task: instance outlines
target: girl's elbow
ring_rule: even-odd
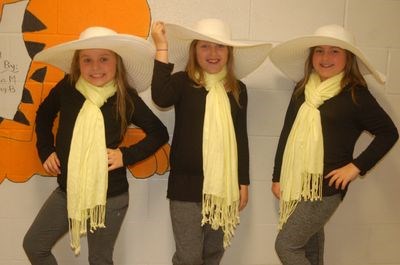
[[[399,138],[399,134],[397,128],[396,128],[394,132],[393,138],[393,142],[396,143],[397,142]]]
[[[390,131],[390,135],[388,132],[388,135],[384,138],[388,138],[391,139],[392,143],[394,144],[398,141],[399,137],[399,133],[397,128],[394,126],[392,130]]]
[[[164,144],[168,142],[169,140],[169,135],[167,130],[164,126],[164,130],[163,128],[162,133],[161,139],[163,139],[160,141]]]
[[[171,103],[170,105],[167,101],[166,103],[165,100],[158,98],[154,98],[154,97],[152,98],[154,103],[160,108],[166,109],[167,108],[171,107]]]
[[[160,147],[167,143],[169,140],[169,135],[167,130],[165,126],[163,124],[158,131],[154,133],[153,134],[152,138],[155,139],[155,143],[156,141],[159,147]]]

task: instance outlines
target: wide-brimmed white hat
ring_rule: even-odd
[[[341,26],[332,24],[333,25],[326,25],[319,28],[312,35],[300,37],[282,43],[273,48],[270,54],[270,59],[278,69],[279,69],[287,76],[296,82],[300,80],[304,77],[304,68],[305,62],[309,54],[309,48],[321,45],[326,45],[339,47],[347,50],[353,53],[356,57],[360,71],[363,75],[372,74],[377,81],[383,84],[385,81],[385,77],[375,69],[362,52],[356,45],[355,39],[352,33],[345,29]]]
[[[155,48],[149,41],[137,36],[126,34],[120,34],[110,29],[103,27],[90,27],[81,32],[79,39],[57,45],[43,50],[35,55],[34,60],[47,63],[55,66],[59,68],[64,72],[69,73],[74,53],[76,50],[87,49],[106,49],[111,50],[117,54],[122,58],[128,76],[127,77],[129,84],[139,92],[145,90],[150,86],[154,62],[155,52]]]
[[[234,71],[237,78],[240,79],[248,75],[256,69],[265,61],[272,46],[272,44],[263,42],[252,42],[236,41],[231,39],[231,31],[229,26],[219,19],[209,18],[198,21],[193,28],[167,23],[165,26],[169,45],[169,58],[171,62],[175,64],[175,70],[178,71],[184,70],[187,64],[188,60],[190,43],[194,40],[200,40],[207,41],[233,47],[234,65]]]

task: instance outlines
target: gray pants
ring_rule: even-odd
[[[276,239],[275,246],[276,251],[283,265],[323,265],[324,241],[324,226],[337,208],[341,201],[341,196],[338,194],[333,196],[323,197],[323,201],[301,201],[290,216],[287,222],[279,232]]]
[[[176,251],[172,259],[173,265],[219,265],[224,253],[223,240],[223,233],[222,229],[214,230],[208,225],[201,226],[202,215],[201,212],[202,208],[201,203],[177,201],[171,200],[170,203],[170,212],[174,236],[176,247]]]
[[[24,238],[23,247],[32,265],[56,265],[57,262],[51,251],[57,241],[68,232],[68,226],[67,203],[66,193],[57,188],[50,196],[44,204]],[[113,265],[113,254],[114,246],[129,204],[129,195],[127,191],[126,193],[113,197],[107,199],[106,212],[106,228],[99,228],[93,233],[88,231],[87,235],[89,258],[89,264],[94,265]]]

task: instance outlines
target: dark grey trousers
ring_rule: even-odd
[[[223,231],[220,229],[214,230],[208,225],[201,226],[202,215],[201,212],[202,208],[201,203],[177,201],[170,200],[170,212],[174,236],[176,247],[176,251],[172,259],[173,265],[219,265],[224,253],[223,240]]]
[[[57,241],[68,232],[68,226],[67,203],[66,193],[57,188],[50,196],[44,204],[38,214],[33,223],[24,237],[23,246],[26,253],[32,265],[56,265],[57,261],[51,251]],[[106,210],[106,228],[99,228],[93,233],[88,231],[87,235],[89,258],[89,264],[94,265],[113,265],[113,256],[114,246],[122,224],[123,220],[128,208],[129,200],[129,195],[127,191],[126,193],[113,197],[107,199]]]
[[[324,243],[324,226],[337,208],[341,202],[341,198],[340,194],[332,196],[324,197],[322,201],[301,201],[290,216],[287,222],[279,232],[276,239],[275,246],[276,251],[283,265],[323,265]]]

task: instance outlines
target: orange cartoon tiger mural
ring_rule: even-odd
[[[45,48],[76,38],[83,29],[93,25],[109,27],[119,32],[137,35],[146,38],[150,27],[150,11],[147,1],[143,0],[118,1],[100,0],[89,0],[85,1],[71,0],[67,1],[55,0],[0,0],[0,32],[2,39],[0,46],[0,183],[5,179],[15,182],[22,182],[26,181],[35,174],[45,175],[35,147],[36,140],[34,132],[34,124],[36,109],[51,89],[65,74],[53,67],[32,61],[34,55]],[[152,156],[141,162],[129,167],[133,176],[139,178],[148,177],[156,173],[162,174],[169,170],[168,158],[169,154],[169,145],[165,145]],[[134,143],[145,137],[143,131],[137,128],[129,128],[123,144]]]

